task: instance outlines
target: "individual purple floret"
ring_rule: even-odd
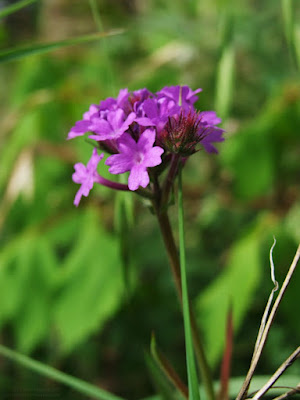
[[[106,160],[106,164],[110,166],[109,172],[113,174],[119,174],[130,171],[128,182],[129,189],[133,191],[137,190],[140,186],[144,188],[147,187],[150,181],[147,169],[149,167],[153,167],[159,165],[162,161],[161,156],[164,151],[161,147],[155,146],[153,147],[155,140],[155,131],[151,129],[146,129],[141,135],[137,143],[129,134],[125,133],[117,142],[119,153],[111,156]]]
[[[117,109],[119,110],[109,112],[107,116],[107,120],[100,117],[98,118],[93,118],[89,129],[95,133],[95,134],[88,137],[97,141],[112,140],[118,139],[129,127],[136,117],[135,113],[130,113],[127,119],[124,112],[122,109]]]
[[[97,171],[97,167],[99,163],[104,156],[103,152],[99,156],[95,147],[91,158],[86,167],[83,163],[78,163],[74,165],[75,171],[72,176],[73,181],[76,183],[81,184],[81,186],[76,195],[74,201],[74,203],[77,207],[81,199],[82,195],[87,197],[94,184],[94,182],[98,182],[99,175]]]
[[[78,206],[81,199],[82,195],[87,197],[89,193],[92,188],[94,183],[98,183],[112,189],[125,191],[129,190],[128,186],[120,183],[111,181],[102,177],[97,171],[97,167],[99,163],[102,159],[104,155],[103,153],[99,155],[96,148],[94,148],[90,159],[86,167],[83,163],[78,163],[74,165],[75,171],[72,176],[73,181],[76,183],[82,184],[76,195],[74,201],[74,205]]]
[[[143,102],[142,108],[144,116],[140,118],[136,118],[135,121],[142,126],[155,126],[158,134],[163,129],[169,117],[176,114],[176,113],[180,113],[180,107],[174,104],[174,102],[167,99],[153,100],[155,99],[148,99]]]

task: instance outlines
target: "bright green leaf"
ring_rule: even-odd
[[[69,351],[85,339],[92,333],[100,329],[107,319],[112,316],[121,302],[123,291],[121,264],[119,257],[118,244],[116,239],[101,228],[101,222],[96,212],[88,211],[79,233],[77,242],[62,266],[66,274],[66,278],[61,295],[55,306],[55,324],[60,338],[63,351]]]
[[[260,279],[260,263],[259,250],[260,238],[258,233],[259,225],[251,231],[234,245],[231,249],[229,259],[222,274],[202,293],[197,298],[196,303],[199,320],[204,333],[205,341],[208,351],[208,356],[212,363],[216,363],[220,356],[224,345],[226,318],[230,305],[232,305],[234,331],[238,329],[251,303],[252,297],[256,289]]]

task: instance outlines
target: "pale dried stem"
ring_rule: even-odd
[[[250,398],[253,400],[259,400],[274,384],[279,378],[293,363],[300,355],[300,345],[286,360],[277,370],[263,387],[256,393],[254,397]]]
[[[285,393],[273,399],[274,400],[283,400],[287,399],[295,394],[299,394],[300,392],[300,383],[299,383],[296,388],[292,389]]]
[[[275,316],[281,301],[290,281],[293,274],[296,268],[298,261],[300,257],[300,245],[299,243],[295,256],[284,281],[281,289],[275,301],[268,318],[266,323],[258,345],[255,351],[251,362],[250,367],[245,380],[236,400],[242,400],[246,394],[262,352]]]
[[[278,289],[279,287],[278,283],[275,278],[275,269],[273,259],[273,250],[276,244],[276,240],[274,237],[274,241],[270,251],[269,260],[270,258],[271,279],[274,285],[274,287],[271,292],[264,312],[258,334],[257,339],[255,344],[255,348],[253,356],[254,357],[258,347],[261,340],[262,335],[265,328],[266,323],[269,313],[270,308],[273,300],[274,294]]]

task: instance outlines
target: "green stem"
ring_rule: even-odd
[[[172,157],[171,163],[167,176],[163,185],[162,191],[161,202],[162,207],[167,207],[167,205],[169,197],[170,192],[173,186],[176,175],[177,174],[180,161],[180,158],[178,154],[173,154]]]
[[[182,305],[181,275],[180,270],[180,262],[177,249],[174,238],[168,215],[166,211],[161,211],[156,204],[153,204],[158,220],[160,229],[166,249],[172,273],[180,303]],[[204,386],[208,400],[215,400],[215,397],[212,378],[209,366],[205,355],[203,343],[199,333],[195,316],[191,304],[190,305],[190,320],[195,352],[197,361],[203,381]]]
[[[178,178],[178,212],[179,234],[180,263],[182,296],[182,302],[184,325],[186,352],[186,360],[188,376],[189,398],[192,400],[200,400],[199,391],[198,377],[195,363],[193,343],[190,318],[190,305],[188,291],[186,268],[186,266],[184,224],[183,194],[182,191],[182,169],[179,165]]]

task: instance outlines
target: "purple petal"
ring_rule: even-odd
[[[86,120],[90,120],[93,115],[95,115],[96,116],[99,112],[99,106],[94,104],[92,104],[89,109],[89,111],[85,112],[83,115],[83,119]]]
[[[153,99],[148,99],[143,102],[143,108],[145,112],[147,117],[151,119],[151,120],[158,117],[159,115],[159,113],[157,101],[156,101]]]
[[[155,126],[155,123],[148,118],[146,117],[143,117],[139,118],[135,118],[135,123],[136,121],[139,125],[144,126]]]
[[[107,117],[107,119],[109,123],[112,127],[114,131],[121,127],[124,121],[125,114],[123,110],[120,108],[115,111],[110,112]]]
[[[222,137],[224,130],[223,130],[219,128],[215,128],[209,133],[201,139],[201,144],[208,153],[218,153],[218,150],[212,144],[212,142],[219,142],[224,141],[224,137]]]
[[[215,111],[204,111],[199,113],[199,121],[203,122],[201,123],[206,123],[210,125],[216,125],[222,122],[223,121],[219,118],[217,116]]]
[[[155,141],[156,132],[152,129],[146,129],[141,135],[140,137],[137,145],[138,151],[145,153],[152,148],[153,145]]]
[[[90,130],[90,128],[91,122],[87,120],[79,120],[81,121],[77,121],[74,127],[72,127],[69,133],[67,138],[69,139],[76,138],[74,137],[85,135],[83,134]]]
[[[121,128],[123,132],[122,133],[126,131],[131,124],[135,119],[136,118],[136,114],[132,112],[133,113],[130,113],[122,125]]]
[[[129,189],[133,191],[137,190],[139,186],[146,187],[148,186],[149,182],[150,182],[148,173],[146,169],[141,165],[135,165],[131,170],[128,181],[128,185]]]
[[[116,99],[110,97],[110,98],[105,99],[105,100],[100,102],[99,108],[101,111],[104,110],[112,110],[116,104],[117,103]]]
[[[76,183],[82,183],[82,182],[84,179],[86,171],[86,167],[82,163],[78,163],[74,165],[74,167],[75,171],[72,176],[72,180]]]
[[[124,133],[117,141],[117,146],[119,150],[121,153],[125,153],[132,157],[132,155],[136,150],[137,152],[137,144],[133,138],[128,133]]]
[[[105,163],[106,165],[110,166],[109,171],[110,173],[115,174],[119,174],[124,173],[131,170],[129,169],[131,169],[133,165],[133,161],[125,154],[116,154],[109,157],[108,157]]]
[[[148,167],[153,167],[158,165],[161,164],[162,160],[161,161],[161,156],[164,152],[164,151],[161,147],[157,146],[156,146],[149,150],[149,151],[145,157],[144,162],[147,166]]]
[[[101,118],[93,118],[90,126],[90,130],[95,133],[99,135],[100,137],[104,136],[105,137],[111,133],[112,129],[111,125],[105,120]],[[100,139],[98,140],[102,140],[104,139]]]

